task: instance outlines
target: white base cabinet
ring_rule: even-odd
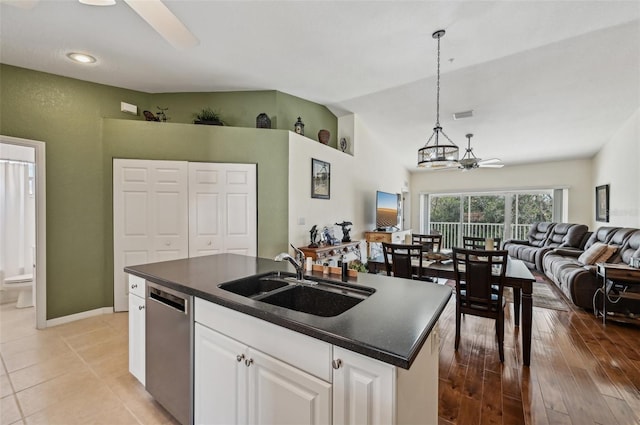
[[[194,369],[195,373],[194,390],[196,424],[325,424],[330,423],[331,411],[331,385],[313,376],[197,323],[195,329]]]
[[[128,297],[129,305],[129,371],[134,377],[144,385],[145,383],[145,328],[146,324],[145,315],[145,298],[146,284],[144,279],[132,275],[128,275],[129,295]]]
[[[334,346],[334,364],[336,368],[333,375],[333,425],[414,424],[438,424],[438,371],[439,337],[435,328],[421,349],[410,370],[402,369],[342,348]]]
[[[195,299],[194,369],[194,411],[196,424],[317,424],[352,425],[371,424],[437,424],[438,374],[439,339],[436,328],[432,331],[410,369],[406,370],[315,339],[201,299]]]

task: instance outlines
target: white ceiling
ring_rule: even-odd
[[[0,59],[2,63],[145,92],[196,92],[246,90],[277,90],[326,105],[338,115],[356,113],[367,132],[380,144],[394,147],[401,162],[414,171],[418,148],[425,144],[435,123],[436,42],[430,34],[439,28],[448,31],[441,41],[441,126],[462,149],[466,145],[465,133],[473,133],[474,152],[481,158],[497,157],[510,164],[592,156],[640,106],[640,1],[246,1],[164,0],[169,8],[201,42],[194,48],[179,50],[169,44],[121,0],[111,7],[86,6],[75,0],[0,0]],[[99,59],[95,65],[79,66],[64,57],[69,51],[86,51]],[[451,113],[474,109],[474,118],[454,121]]]

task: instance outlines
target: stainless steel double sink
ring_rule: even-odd
[[[220,284],[220,288],[236,294],[273,305],[322,317],[331,317],[339,315],[365,300],[376,291],[372,288],[322,279],[305,277],[304,282],[297,281],[294,275],[280,272],[273,272],[265,274],[252,276],[234,281]]]

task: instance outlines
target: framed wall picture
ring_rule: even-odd
[[[609,222],[609,185],[596,186],[596,221],[601,222]]]
[[[330,199],[330,181],[331,177],[330,168],[330,163],[312,158],[311,171],[311,198]]]

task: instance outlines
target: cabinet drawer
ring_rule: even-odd
[[[194,310],[195,321],[238,341],[261,351],[328,382],[332,382],[332,373],[331,364],[333,348],[331,344],[316,339],[234,310],[216,304],[196,297]]]
[[[140,297],[145,299],[146,293],[145,294],[146,284],[144,279],[134,275],[128,274],[128,287],[129,293]]]
[[[389,234],[368,234],[368,238],[367,236],[369,242],[391,242],[391,235]]]

